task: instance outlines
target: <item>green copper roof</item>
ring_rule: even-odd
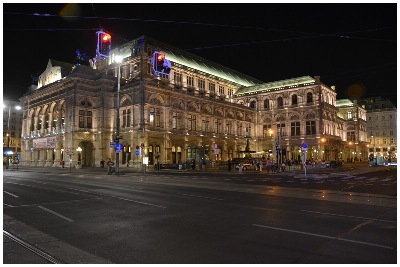
[[[263,83],[262,81],[223,66],[216,63],[180,49],[146,36],[143,36],[118,47],[111,52],[117,54],[127,57],[131,56],[132,48],[138,49],[141,43],[150,43],[159,51],[165,52],[166,59],[171,61],[172,65],[177,64],[211,75],[239,84],[241,86],[251,86]]]
[[[164,52],[167,59],[171,61],[200,71],[209,74],[234,82],[243,86],[252,86],[261,83],[255,79],[251,79],[251,78],[244,75],[239,74],[239,73],[217,65],[205,60],[198,58],[189,57],[176,51],[166,50],[162,52]]]
[[[341,100],[336,100],[336,107],[354,106],[352,105],[354,105],[352,101],[348,99],[339,99]]]
[[[315,84],[315,79],[309,76],[301,76],[303,77],[294,78],[278,81],[260,84],[253,86],[241,88],[238,89],[235,94],[236,96],[240,96],[250,94],[255,94],[259,93],[266,92],[276,91],[289,88],[303,86]]]

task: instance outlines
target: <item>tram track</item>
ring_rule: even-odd
[[[32,252],[36,255],[44,259],[50,263],[57,264],[64,264],[66,263],[56,258],[50,254],[35,246],[31,244],[11,233],[7,231],[3,230],[3,235],[19,245],[24,248]]]

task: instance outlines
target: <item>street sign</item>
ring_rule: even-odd
[[[138,156],[139,156],[140,153],[139,150],[136,150],[135,155]]]
[[[122,153],[122,144],[120,143],[116,143],[118,144],[115,144],[116,153]]]
[[[305,141],[302,145],[302,150],[307,150],[308,145]]]
[[[116,143],[112,141],[110,142],[110,146],[111,148],[115,147],[115,145]]]

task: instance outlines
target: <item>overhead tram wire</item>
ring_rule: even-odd
[[[148,19],[125,18],[117,17],[112,18],[110,17],[102,17],[94,16],[96,17],[84,16],[64,16],[48,14],[40,14],[36,13],[32,14],[27,13],[7,12],[3,12],[3,14],[18,15],[32,16],[53,17],[73,18],[90,19],[114,20],[135,21],[147,22],[158,23],[183,24],[199,25],[206,26],[225,27],[236,28],[251,29],[267,31],[273,31],[284,32],[304,34],[317,34],[312,32],[298,31],[289,30],[275,29],[268,29],[260,27],[247,26],[233,25],[224,24],[208,23],[197,22],[181,21],[166,20]]]

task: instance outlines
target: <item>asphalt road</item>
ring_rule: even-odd
[[[309,176],[306,180],[295,175],[267,177],[256,173],[178,173],[164,172],[143,174],[139,173],[116,176],[99,173],[71,174],[67,173],[9,171],[3,173],[3,229],[66,263],[129,263],[133,264],[190,263],[194,264],[297,263],[377,264],[397,262],[397,231],[396,170],[389,170],[379,174],[373,173],[321,178]],[[3,263],[27,263],[34,260],[8,239],[4,239]]]

